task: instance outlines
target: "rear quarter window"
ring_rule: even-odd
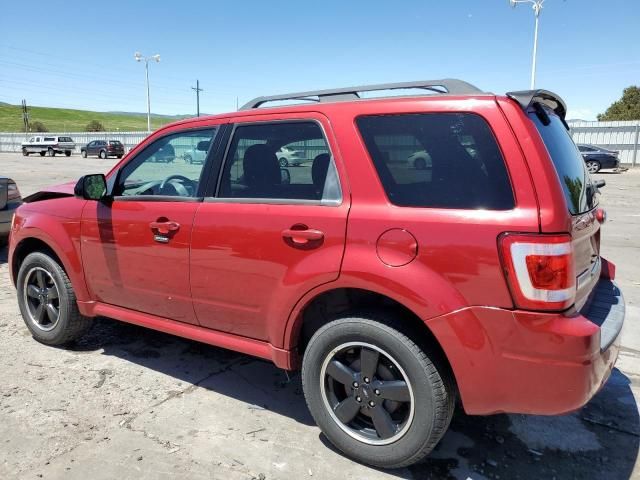
[[[358,117],[356,122],[389,200],[395,205],[409,207],[509,210],[515,206],[513,193],[503,157],[487,122],[480,116],[470,113],[426,113]]]
[[[547,109],[548,122],[542,120],[536,112],[531,112],[527,115],[535,125],[542,138],[556,170],[567,202],[569,212],[574,215],[586,212],[591,209],[596,201],[595,194],[590,199],[587,192],[590,185],[590,178],[585,166],[584,160],[578,148],[575,144],[560,118],[553,112]]]

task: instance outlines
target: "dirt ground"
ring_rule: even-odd
[[[603,390],[584,408],[569,415],[554,417],[499,415],[487,417],[466,416],[459,408],[449,431],[426,462],[410,468],[389,472],[372,469],[348,460],[333,449],[313,423],[302,397],[299,375],[288,376],[269,363],[247,356],[102,318],[88,336],[67,350],[43,346],[31,338],[20,316],[7,270],[6,249],[0,251],[0,478],[131,479],[185,478],[198,479],[384,479],[485,479],[616,479],[639,478],[640,421],[637,404],[640,390],[640,169],[622,174],[604,173],[596,175],[608,181],[601,199],[610,216],[603,233],[603,255],[618,265],[617,278],[627,300],[627,315],[620,357],[615,371]],[[25,157],[14,154],[0,154],[0,175],[12,176],[26,195],[46,185],[76,179],[82,174],[106,171],[115,160]]]

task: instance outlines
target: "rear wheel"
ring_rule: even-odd
[[[431,451],[446,432],[453,412],[454,394],[445,369],[437,366],[427,353],[397,328],[392,327],[395,319],[382,315],[368,315],[364,317],[341,318],[326,325],[316,332],[309,343],[303,359],[302,380],[306,401],[317,424],[332,443],[347,455],[361,462],[383,468],[400,468],[419,461]]]
[[[193,162],[192,157],[189,155],[185,155],[184,158],[185,163],[190,164],[194,163]]]
[[[81,154],[83,158],[87,158],[87,151],[85,150],[84,149],[81,153]]]
[[[107,158],[107,154],[106,151],[102,150],[99,152],[99,156],[101,159],[105,159]]]
[[[44,157],[46,153],[45,151],[41,151],[39,152],[40,156]]]
[[[50,146],[47,151],[48,156],[52,157],[55,156],[55,152]]]
[[[427,166],[426,164],[426,160],[422,158],[417,158],[414,163],[414,168],[420,170],[425,170]]]
[[[75,294],[70,281],[62,267],[50,256],[41,252],[35,252],[28,255],[21,264],[17,279],[18,302],[23,319],[34,338],[40,342],[49,345],[63,345],[79,338],[87,332],[92,323],[90,319],[81,315],[77,307]]]
[[[594,160],[591,160],[586,162],[586,166],[589,173],[597,173],[601,168],[601,166],[599,162]]]
[[[65,156],[70,157],[71,155],[71,151],[65,151]]]
[[[120,159],[124,156],[122,154],[118,154],[117,157],[119,159]]]

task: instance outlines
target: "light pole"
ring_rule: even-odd
[[[535,84],[536,63],[538,35],[539,17],[545,0],[509,0],[510,5],[515,8],[517,4],[522,3],[528,3],[532,4],[533,9],[535,17],[534,42],[533,47],[533,55],[532,62],[531,77],[530,88],[534,90]]]
[[[158,54],[154,55],[150,57],[145,57],[139,52],[135,52],[134,57],[137,62],[145,61],[146,82],[147,102],[147,126],[148,132],[151,132],[150,111],[150,98],[149,81],[148,64],[150,60],[158,62],[160,61],[160,55]]]

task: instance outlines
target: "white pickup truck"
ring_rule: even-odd
[[[29,140],[21,144],[23,156],[27,156],[32,153],[38,153],[43,157],[46,153],[50,156],[54,156],[58,153],[70,156],[75,147],[75,144],[71,137],[65,136],[46,136],[36,136],[29,138]]]

